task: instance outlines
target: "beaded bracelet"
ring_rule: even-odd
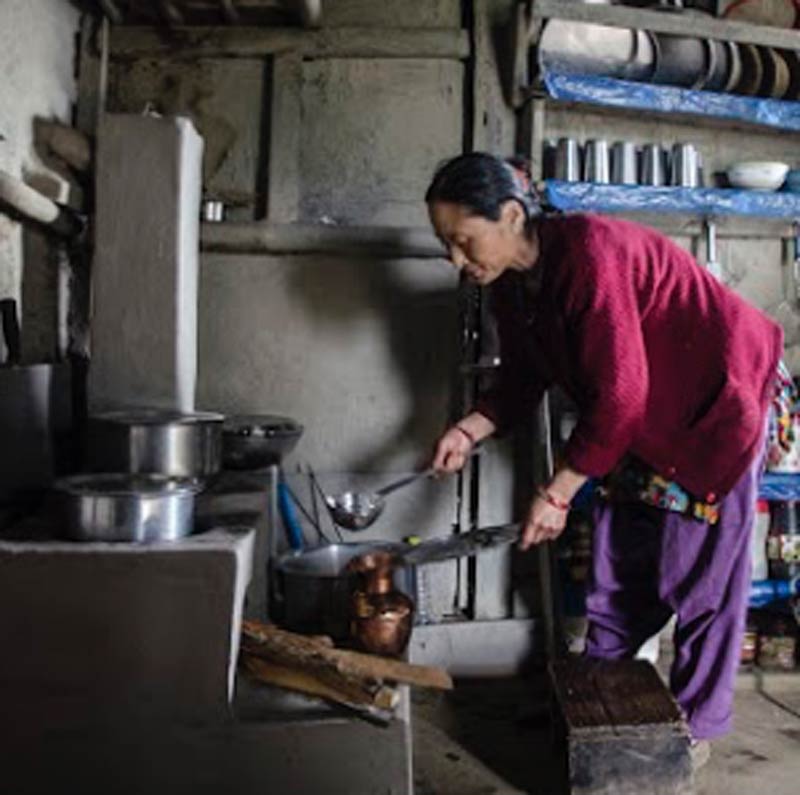
[[[561,499],[552,494],[548,491],[540,487],[537,491],[538,495],[550,505],[555,508],[562,511],[569,511],[571,506],[569,502]]]

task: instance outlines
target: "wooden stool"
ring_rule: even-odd
[[[687,795],[693,791],[689,731],[676,702],[652,665],[642,660],[605,661],[583,657],[571,657],[551,663],[550,671],[555,697],[555,723],[565,741],[567,776],[572,795]]]

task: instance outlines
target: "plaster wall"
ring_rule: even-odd
[[[75,39],[79,13],[65,0],[4,0],[0,5],[0,162],[0,168],[16,177],[40,183],[47,177],[48,169],[34,148],[34,118],[56,119],[69,123],[76,90],[74,71]],[[50,358],[53,349],[55,270],[49,261],[50,248],[38,234],[23,231],[23,226],[0,212],[0,298],[26,299],[23,306],[22,321],[27,339],[23,340],[25,357],[29,360]],[[36,287],[32,290],[25,284],[26,280]]]

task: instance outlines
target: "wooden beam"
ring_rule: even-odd
[[[201,240],[202,251],[210,253],[300,255],[316,253],[359,255],[366,257],[440,259],[445,256],[443,248],[429,228],[422,227],[342,227],[307,224],[255,223],[206,223],[202,225]]]
[[[266,191],[267,201],[267,216],[270,222],[287,223],[297,221],[299,214],[300,188],[300,137],[302,94],[302,60],[298,55],[291,53],[273,58],[271,93],[269,156]]]
[[[467,31],[456,29],[359,28],[329,28],[317,31],[307,31],[293,28],[223,27],[178,27],[165,32],[149,27],[114,27],[111,38],[111,55],[116,60],[159,57],[174,59],[219,58],[235,57],[248,58],[290,53],[309,58],[436,58],[462,60],[471,54]]]
[[[653,32],[740,42],[790,49],[800,49],[800,32],[794,30],[775,28],[725,20],[691,13],[662,12],[628,7],[555,0],[532,0],[530,24],[532,28],[542,19],[553,18],[628,28],[646,29]]]

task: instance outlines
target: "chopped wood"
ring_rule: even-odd
[[[394,710],[399,702],[399,694],[389,687],[382,687],[374,694],[353,689],[350,685],[344,682],[339,685],[319,680],[314,674],[245,654],[241,660],[243,668],[253,677],[261,682],[309,695],[319,697],[344,706],[368,717],[386,722],[392,719]]]
[[[453,688],[452,679],[444,669],[428,666],[421,666],[368,654],[332,648],[317,640],[271,626],[247,620],[243,625],[242,638],[242,648],[246,653],[270,659],[274,661],[315,670],[333,669],[349,680],[376,683],[390,681],[423,687],[448,690]]]

